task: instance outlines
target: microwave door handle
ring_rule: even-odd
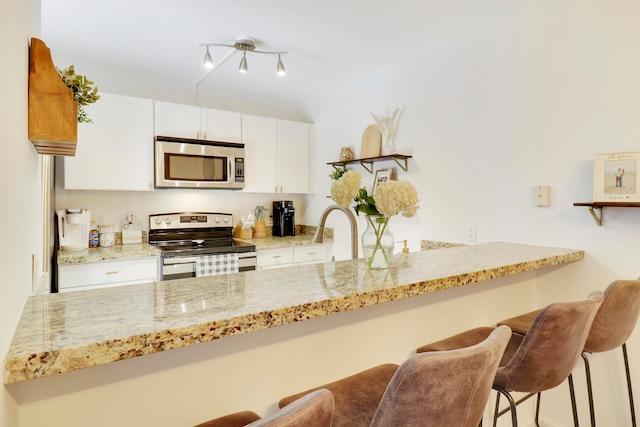
[[[229,171],[228,182],[233,183],[235,180],[235,161],[232,161],[232,157],[228,157],[228,169]]]

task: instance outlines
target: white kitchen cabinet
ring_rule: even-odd
[[[257,269],[270,269],[290,266],[322,263],[328,261],[328,254],[327,245],[321,244],[319,245],[308,245],[268,249],[261,249],[257,251]]]
[[[235,112],[186,105],[155,101],[155,135],[228,142],[242,142],[242,114]]]
[[[275,119],[256,116],[242,115],[243,139],[245,146],[245,192],[264,193],[313,193],[312,181],[313,171],[311,160],[313,141],[314,125],[307,123]]]
[[[159,257],[133,259],[64,265],[58,265],[58,292],[66,292],[136,284],[152,282],[159,279]]]
[[[268,269],[288,266],[292,266],[294,261],[293,250],[291,247],[283,247],[285,248],[263,249],[257,250],[257,269]]]
[[[327,246],[323,244],[321,245],[297,246],[293,247],[294,255],[294,265],[300,265],[322,263],[327,261]]]
[[[87,114],[94,123],[81,123],[78,127],[78,141],[75,157],[64,156],[64,190],[103,190],[126,191],[153,191],[153,100],[102,93],[100,100],[86,107]]]
[[[275,193],[278,181],[278,147],[277,120],[271,118],[256,116],[242,115],[242,127],[243,141],[245,144],[245,192],[264,193]]]

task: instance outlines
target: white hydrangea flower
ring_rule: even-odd
[[[404,181],[396,181],[391,180],[378,184],[376,192],[373,196],[376,202],[376,208],[384,217],[388,217],[402,213],[403,217],[413,217],[417,211],[419,201],[415,187],[410,182]]]
[[[361,176],[359,172],[352,170],[348,170],[337,180],[332,182],[331,191],[332,199],[340,206],[344,208],[348,208],[350,204],[356,196],[360,188]]]

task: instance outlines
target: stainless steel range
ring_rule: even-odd
[[[203,255],[238,253],[239,271],[256,270],[256,250],[255,245],[233,238],[233,219],[231,214],[219,213],[185,212],[181,213],[156,214],[149,216],[149,243],[156,246],[162,250],[162,280],[195,277],[196,257]]]

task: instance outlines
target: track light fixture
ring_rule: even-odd
[[[204,66],[209,69],[213,68],[213,61],[209,51],[209,47],[207,45],[204,61]]]
[[[250,37],[245,37],[237,40],[233,45],[220,43],[205,43],[198,45],[201,47],[206,47],[206,51],[204,59],[204,64],[205,68],[213,68],[214,64],[209,49],[210,46],[217,46],[234,48],[243,52],[243,56],[238,69],[240,73],[246,73],[248,69],[246,54],[248,52],[263,54],[274,55],[278,55],[277,70],[277,76],[284,76],[286,72],[281,56],[288,53],[287,51],[261,51],[255,49],[255,40]]]

